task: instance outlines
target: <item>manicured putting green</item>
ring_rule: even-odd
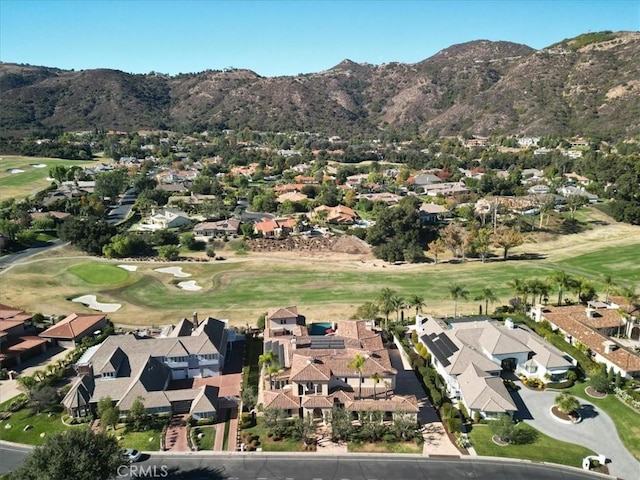
[[[90,263],[75,265],[69,268],[68,271],[79,278],[86,283],[94,285],[110,285],[119,284],[125,281],[129,278],[129,272],[126,270],[116,266],[107,264],[100,264],[93,262]]]

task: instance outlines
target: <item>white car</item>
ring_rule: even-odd
[[[123,450],[123,454],[126,460],[127,460],[131,463],[137,462],[141,457],[141,452],[135,449],[128,448],[130,449],[127,449]]]

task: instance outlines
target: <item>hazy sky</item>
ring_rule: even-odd
[[[512,41],[540,49],[563,39],[591,31],[614,30],[640,30],[640,0],[478,0],[456,1],[421,0],[405,1],[335,0],[315,1],[235,0],[0,0],[0,60],[69,69],[112,68],[134,73],[159,72],[173,74],[231,67],[250,69],[263,76],[293,75],[327,70],[344,59],[375,64],[396,61],[410,63],[418,62],[451,45],[479,39]]]

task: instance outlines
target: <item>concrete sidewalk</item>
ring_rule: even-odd
[[[629,452],[621,442],[614,423],[607,414],[588,401],[580,399],[582,421],[577,424],[565,424],[555,419],[550,412],[559,391],[541,391],[528,389],[518,381],[519,391],[512,394],[518,408],[517,416],[541,432],[559,440],[584,446],[599,454],[603,454],[612,461],[607,465],[611,475],[628,480],[633,480],[639,478],[640,464]]]

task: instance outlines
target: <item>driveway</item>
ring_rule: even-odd
[[[556,391],[540,391],[528,389],[519,382],[515,383],[522,388],[517,392],[512,394],[518,408],[518,417],[543,433],[559,440],[585,446],[598,454],[603,454],[612,461],[607,465],[611,475],[628,480],[637,479],[640,471],[640,464],[626,449],[618,437],[616,427],[609,416],[590,402],[580,399],[582,421],[577,424],[565,424],[555,419],[549,411],[553,405],[555,397],[560,393]]]
[[[423,454],[431,456],[438,455],[446,455],[459,456],[460,452],[450,441],[436,412],[414,372],[411,368],[403,363],[401,355],[397,349],[389,350],[392,367],[397,370],[395,393],[399,395],[415,395],[418,400],[419,408],[418,419],[423,428],[423,436],[425,440]]]

